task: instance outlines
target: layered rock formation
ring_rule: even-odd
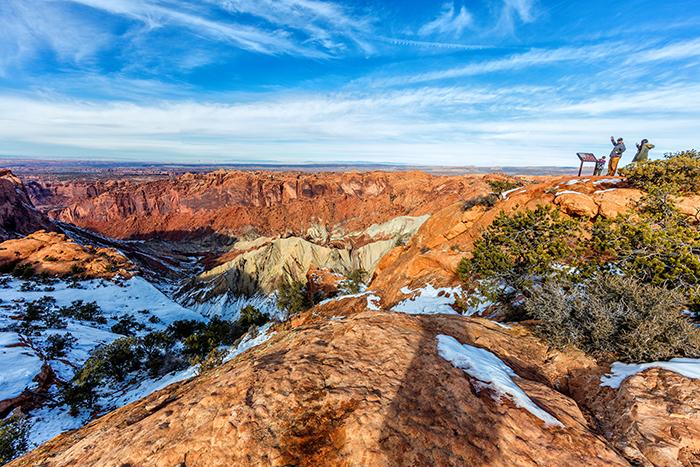
[[[79,245],[62,234],[40,230],[20,239],[8,240],[0,244],[0,272],[10,272],[19,267],[30,268],[33,274],[46,274],[54,277],[77,276],[85,278],[111,278],[117,275],[127,278],[131,276],[134,268],[124,256],[111,249]]]
[[[414,217],[402,216],[382,224],[375,224],[362,231],[352,232],[342,239],[334,239],[335,246],[323,246],[329,238],[326,231],[315,230],[317,244],[299,237],[278,238],[260,237],[252,241],[237,242],[229,251],[210,261],[209,268],[187,283],[177,295],[186,304],[202,303],[224,294],[251,295],[258,293],[270,294],[283,282],[306,281],[309,270],[319,268],[344,276],[355,270],[364,270],[370,277],[381,258],[397,244],[410,239],[429,216]]]
[[[438,177],[416,172],[397,173],[383,172],[353,173],[291,173],[220,171],[206,174],[188,174],[168,180],[159,180],[141,183],[129,181],[108,182],[87,193],[87,197],[51,214],[60,220],[116,238],[148,237],[156,235],[174,238],[215,232],[238,237],[273,236],[283,234],[298,236],[314,241],[321,237],[331,240],[344,237],[348,233],[401,216],[419,216],[430,213],[476,192],[487,190],[484,176]]]
[[[0,169],[0,241],[28,234],[40,229],[55,230],[55,227],[48,218],[34,207],[21,180],[6,169]]]

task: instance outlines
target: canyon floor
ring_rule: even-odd
[[[27,444],[8,465],[68,466],[227,465],[700,465],[700,359],[689,358],[626,364],[572,347],[560,348],[541,339],[532,320],[516,320],[501,312],[493,299],[474,295],[457,270],[501,213],[525,212],[545,205],[580,223],[609,222],[634,209],[646,193],[621,177],[519,176],[500,174],[437,175],[416,171],[313,172],[236,170],[135,177],[33,174],[24,181],[7,169],[0,176],[0,418],[25,421]],[[77,386],[101,351],[128,343],[144,363],[95,382],[89,400],[71,407],[64,388]],[[688,193],[673,200],[690,229],[697,229],[700,195]],[[279,306],[284,284],[298,284],[304,309],[292,312]],[[213,336],[222,325],[233,338],[203,343],[202,356],[190,353],[198,336]],[[168,343],[147,344],[186,327],[198,329]],[[66,348],[55,350],[60,335]]]

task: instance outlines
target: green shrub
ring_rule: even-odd
[[[395,247],[400,247],[405,246],[410,238],[410,235],[406,234],[404,234],[397,237],[394,244]]]
[[[140,341],[143,349],[144,357],[143,367],[149,372],[150,377],[154,378],[182,369],[187,366],[187,361],[174,351],[174,347],[176,343],[171,334],[161,331],[157,331],[146,334]]]
[[[74,376],[71,382],[65,386],[62,391],[63,401],[71,406],[71,412],[75,417],[81,407],[93,411],[98,409],[97,402],[98,398],[97,389],[108,381],[123,382],[129,374],[138,370],[142,367],[142,359],[144,355],[144,351],[138,339],[134,337],[124,337],[95,349],[82,367]]]
[[[202,331],[206,328],[206,324],[195,320],[177,320],[169,325],[166,332],[176,341],[180,341],[196,332]]]
[[[661,188],[674,194],[695,193],[700,193],[700,154],[694,150],[689,150],[666,155],[665,159],[646,161],[626,166],[619,173],[626,177],[629,185],[647,191],[657,188]]]
[[[684,301],[695,311],[700,311],[700,298],[697,293],[700,282],[700,231],[696,225],[689,224],[684,216],[675,211],[672,202],[662,194],[654,192],[643,198],[637,215],[628,214],[613,220],[598,220],[592,227],[592,249],[588,264],[589,268],[594,266],[601,270],[613,268],[638,281],[681,291],[684,295]]]
[[[36,273],[34,269],[30,264],[24,263],[19,263],[13,268],[12,275],[20,279],[28,280],[34,277]]]
[[[60,312],[56,308],[56,300],[50,296],[45,296],[37,300],[25,304],[20,327],[21,331],[26,334],[31,334],[41,329],[49,328],[58,329],[66,328],[66,324],[62,319]]]
[[[534,279],[560,273],[562,265],[569,264],[579,251],[575,236],[579,227],[578,223],[561,215],[560,211],[549,206],[539,206],[533,211],[519,211],[509,214],[502,211],[475,244],[472,258],[463,258],[458,267],[458,273],[464,282],[481,279],[489,279],[500,284],[503,289],[512,289],[520,291]]]
[[[241,309],[239,316],[238,322],[241,328],[246,331],[252,326],[259,326],[265,324],[269,319],[269,318],[252,305],[248,305]]]
[[[359,293],[363,289],[367,275],[367,271],[361,268],[357,268],[359,269],[352,270],[341,283],[341,287],[342,293],[347,294],[355,294]]]
[[[523,186],[522,182],[518,180],[490,180],[488,182],[494,193],[500,196],[505,192],[512,190],[519,187]]]
[[[70,333],[63,334],[53,334],[47,337],[44,350],[45,358],[49,360],[58,358],[62,358],[66,356],[68,351],[72,349],[77,342],[77,338]]]
[[[72,264],[70,270],[70,274],[74,276],[82,275],[86,272],[86,268],[84,266],[77,264]]]
[[[198,374],[202,374],[208,372],[218,367],[222,364],[227,352],[226,350],[215,348],[213,348],[206,356],[205,358],[193,361],[193,364],[199,364]]]
[[[136,320],[133,315],[129,314],[125,314],[118,317],[118,322],[111,327],[111,331],[116,334],[119,334],[127,336],[134,336],[136,332],[144,330],[145,326],[141,323]]]
[[[0,464],[3,465],[25,453],[28,449],[28,437],[30,429],[29,421],[25,418],[14,415],[0,421]]]
[[[499,195],[492,193],[487,195],[480,195],[472,198],[464,202],[462,207],[463,211],[467,211],[477,206],[488,208],[494,207],[498,200]]]
[[[61,314],[64,316],[83,321],[93,322],[99,324],[106,324],[107,320],[104,316],[100,307],[94,302],[85,303],[81,300],[77,300],[72,302],[70,306],[65,306],[61,308]]]
[[[281,283],[277,290],[277,305],[281,310],[285,310],[288,314],[292,315],[300,313],[308,309],[313,306],[313,302],[308,296],[305,284],[299,281],[293,280],[287,281]]]
[[[31,292],[38,291],[38,289],[37,285],[33,282],[27,280],[27,281],[23,282],[20,287],[20,291],[25,292]]]
[[[532,291],[525,303],[526,312],[538,321],[536,332],[554,346],[559,347],[574,346],[595,356],[627,362],[644,362],[681,357],[700,357],[700,331],[683,316],[683,297],[677,291],[642,283],[634,279],[610,274],[597,276],[581,284],[555,280],[550,281]]]

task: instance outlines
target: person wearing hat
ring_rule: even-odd
[[[654,145],[650,143],[647,139],[643,139],[640,143],[636,145],[638,150],[632,162],[634,163],[641,162],[648,160],[649,155],[649,151],[655,147]]]
[[[611,135],[611,142],[613,146],[613,149],[610,154],[610,158],[608,166],[608,171],[607,176],[613,176],[616,174],[618,165],[622,155],[626,151],[626,147],[622,137],[616,139]]]

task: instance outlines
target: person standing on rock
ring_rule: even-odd
[[[603,169],[605,166],[606,162],[606,158],[607,157],[603,156],[599,159],[598,159],[595,165],[594,174],[592,175],[597,176],[603,175],[602,174]]]
[[[610,160],[608,166],[608,171],[607,176],[613,176],[616,174],[618,165],[622,155],[626,151],[626,147],[624,143],[623,138],[619,137],[616,141],[613,135],[610,139],[613,146],[613,149],[610,154]]]
[[[655,147],[655,145],[651,144],[647,139],[643,139],[639,144],[636,144],[637,148],[637,152],[633,159],[632,163],[647,161],[649,156],[649,151]]]

